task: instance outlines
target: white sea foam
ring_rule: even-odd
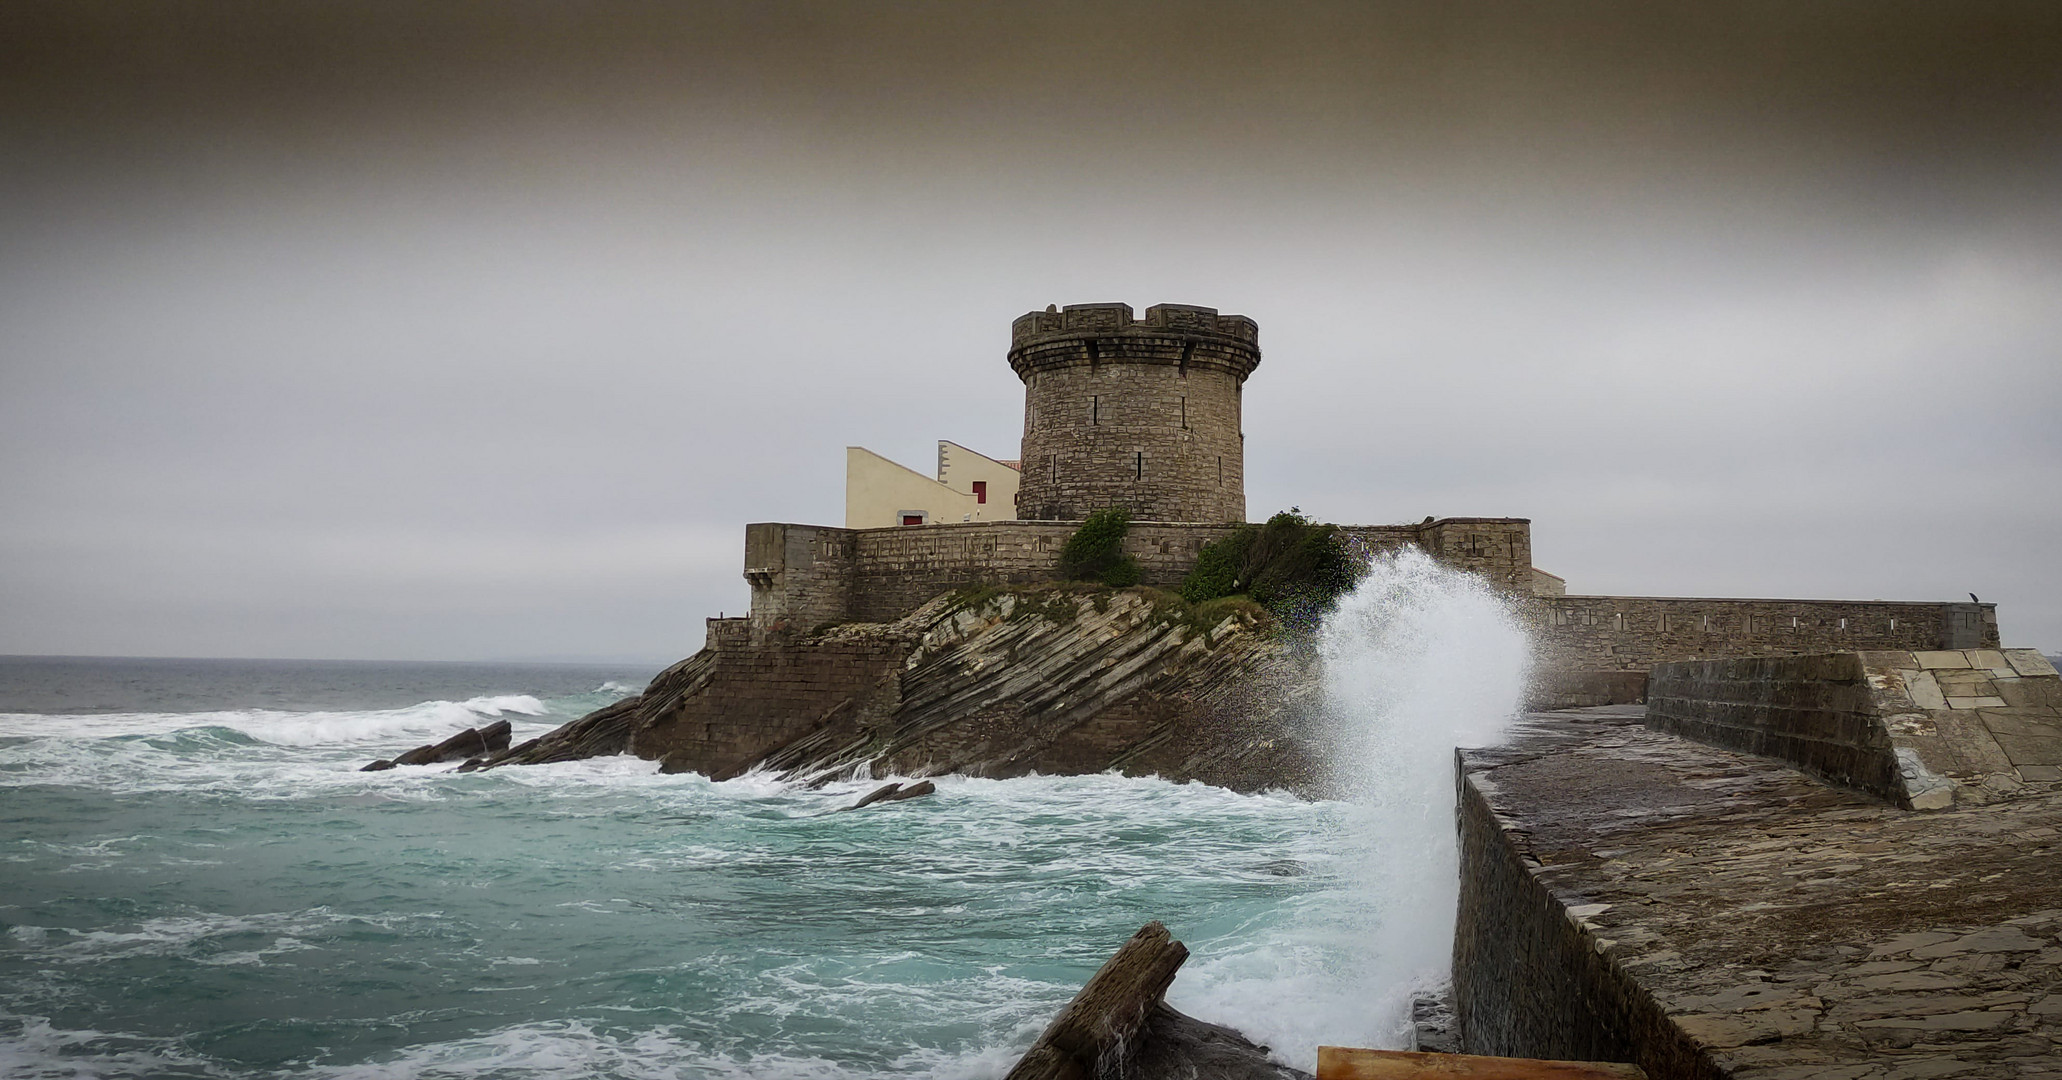
[[[0,713],[0,737],[94,739],[163,736],[211,728],[227,729],[273,745],[305,747],[387,741],[399,735],[452,733],[507,714],[542,717],[548,710],[538,698],[528,695],[487,695],[462,701],[429,701],[396,709],[353,711],[226,710],[189,713],[126,713],[61,715]]]

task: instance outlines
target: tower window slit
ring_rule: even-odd
[[[1135,452],[1135,474],[1134,479],[1138,480],[1142,479],[1143,467],[1143,452]]]
[[[1091,400],[1092,404],[1092,425],[1099,425],[1099,396],[1092,396]]]
[[[1184,395],[1179,399],[1180,405],[1181,426],[1183,430],[1188,430],[1189,426],[1186,417],[1186,399]]]

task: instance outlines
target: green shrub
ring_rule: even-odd
[[[1130,520],[1128,513],[1119,508],[1109,508],[1091,513],[1063,547],[1060,557],[1060,569],[1071,579],[1097,582],[1112,587],[1127,587],[1138,584],[1142,571],[1137,562],[1122,551],[1122,542],[1128,531]]]
[[[1183,599],[1193,604],[1240,593],[1239,576],[1252,541],[1259,530],[1254,526],[1243,525],[1228,536],[1203,547],[1194,566],[1184,580],[1180,590]]]
[[[1313,522],[1294,509],[1273,515],[1264,525],[1243,525],[1228,536],[1204,547],[1181,589],[1183,598],[1193,604],[1225,596],[1244,594],[1271,611],[1288,626],[1313,627],[1342,595],[1353,588],[1361,572],[1345,538],[1335,526]]]

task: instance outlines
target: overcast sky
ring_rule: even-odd
[[[841,523],[843,446],[858,443],[926,470],[940,438],[1015,457],[1022,391],[1003,360],[1012,318],[1054,302],[1200,303],[1257,319],[1265,358],[1246,391],[1249,508],[1372,524],[1464,515],[1532,518],[1536,559],[1580,593],[1997,601],[2006,644],[2062,648],[2062,5],[1965,3],[867,4],[92,4],[68,1],[0,9],[0,653],[406,658],[679,657],[699,646],[702,617],[746,607],[740,540],[747,520]]]

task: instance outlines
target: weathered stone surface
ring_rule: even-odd
[[[1929,1076],[2016,1078],[2053,1073],[2062,1044],[2062,794],[2038,791],[2013,799],[1919,815],[1822,784],[1784,765],[1643,729],[1637,707],[1536,715],[1503,747],[1462,752],[1463,892],[1453,974],[1462,1039],[1468,1052],[1636,1060],[1654,1076],[1874,1080]]]
[[[1122,945],[1061,1011],[1006,1076],[1008,1080],[1099,1080],[1104,1077],[1123,1077],[1132,1080],[1310,1080],[1307,1074],[1270,1062],[1268,1048],[1252,1042],[1232,1029],[1190,1018],[1166,1005],[1163,996],[1189,953],[1160,923],[1151,921]]]
[[[1649,674],[1648,726],[1716,745],[1779,758],[1835,783],[1874,794],[1911,809],[1929,810],[2050,791],[2055,778],[2044,769],[2062,765],[2062,705],[2007,706],[1989,691],[2008,686],[2016,699],[2028,702],[2062,699],[2062,676],[2021,676],[2008,662],[2038,655],[2029,650],[1959,650],[1911,653],[1867,652],[1696,661],[1659,665]]]
[[[512,723],[503,719],[480,729],[469,728],[439,743],[416,747],[386,762],[373,762],[360,771],[379,771],[399,765],[424,765],[458,761],[506,749],[512,736]]]
[[[863,797],[845,810],[856,810],[881,803],[906,800],[934,794],[937,789],[932,781],[921,781],[905,786],[898,782],[885,785]]]
[[[502,751],[465,762],[458,771],[464,772],[510,765],[541,764],[623,754],[627,751],[630,733],[637,719],[642,697],[633,696],[611,704],[568,723],[544,735],[509,748],[504,738]]]
[[[799,780],[847,775],[866,765],[876,775],[1087,773],[1112,770],[1204,781],[1246,791],[1275,787],[1311,791],[1321,775],[1304,731],[1316,686],[1283,640],[1268,632],[1257,609],[1229,608],[1210,626],[1192,622],[1188,608],[1148,592],[1058,588],[939,599],[898,622],[834,627],[821,633],[729,644],[687,669],[654,680],[632,748],[671,771],[695,771],[721,779],[758,766]]]

